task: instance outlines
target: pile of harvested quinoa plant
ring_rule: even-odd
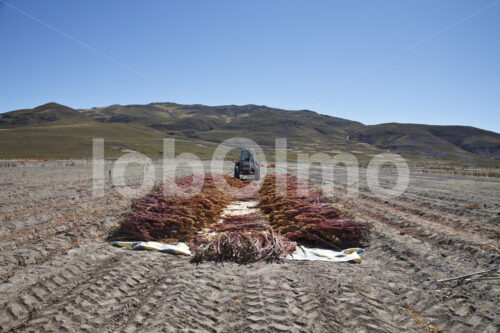
[[[239,231],[218,233],[212,236],[198,236],[192,243],[193,255],[192,262],[211,261],[231,261],[239,263],[250,263],[262,260],[270,262],[283,260],[286,255],[292,253],[295,249],[295,244],[282,237],[270,228],[265,231]]]
[[[262,211],[267,214],[271,225],[274,230],[281,232],[283,236],[292,240],[319,244],[323,246],[329,244],[337,246],[355,246],[365,244],[368,240],[370,226],[365,223],[345,219],[346,212],[338,209],[329,198],[325,197],[309,182],[299,183],[296,177],[289,175],[267,175],[261,188],[259,204]],[[300,194],[300,188],[307,188],[307,195]],[[276,188],[277,179],[285,182],[278,182],[279,189]]]
[[[264,220],[264,217],[261,212],[255,212],[247,214],[239,215],[230,215],[223,218],[221,222],[216,224],[212,227],[212,231],[218,232],[235,231],[261,231],[268,230],[269,227]]]
[[[265,218],[261,211],[240,215],[229,215],[224,217],[219,223],[215,224],[211,229],[214,233],[207,235],[196,237],[191,244],[194,253],[193,262],[210,261],[231,261],[239,263],[249,263],[261,260],[270,261],[276,261],[284,259],[285,256],[291,253],[295,250],[295,244],[284,238],[278,233],[275,233],[271,227],[265,222]]]
[[[226,185],[222,186],[227,194],[232,198],[241,201],[246,201],[257,200],[259,195],[259,183],[249,180],[242,180],[231,177],[227,175],[224,175],[225,184],[220,182],[217,184]]]
[[[143,197],[133,200],[131,210],[114,237],[119,237],[124,240],[170,240],[183,241],[192,240],[198,231],[211,226],[220,216],[223,210],[230,200],[229,196],[215,186],[213,177],[207,176],[195,176],[181,178],[176,180],[177,187],[167,183],[155,186],[149,194]],[[201,182],[203,184],[199,193],[191,197],[186,197],[186,193],[197,190],[196,184]],[[182,196],[176,188],[182,187]]]

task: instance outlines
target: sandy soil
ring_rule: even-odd
[[[82,162],[72,165],[45,162],[0,168],[0,331],[111,331],[232,332],[236,331],[295,332],[398,332],[403,331],[496,332],[500,324],[498,305],[500,290],[498,282],[490,281],[437,283],[436,279],[482,270],[498,261],[500,209],[500,179],[421,174],[412,174],[409,190],[398,199],[387,201],[375,197],[362,186],[360,199],[340,201],[354,211],[357,218],[374,224],[373,239],[361,264],[287,261],[281,264],[260,263],[248,265],[206,263],[198,265],[191,264],[188,259],[160,253],[129,251],[113,247],[104,239],[116,225],[121,215],[129,210],[129,202],[108,187],[104,197],[91,197],[91,167]]]

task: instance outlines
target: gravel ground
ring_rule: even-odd
[[[113,247],[105,239],[130,207],[130,201],[118,194],[108,181],[104,196],[94,197],[91,191],[91,166],[85,161],[67,162],[25,162],[22,166],[0,167],[0,331],[142,331],[231,332],[235,331],[356,332],[444,331],[449,332],[496,332],[500,324],[498,309],[500,290],[497,280],[437,283],[438,279],[486,269],[498,261],[500,209],[500,179],[423,174],[411,174],[409,189],[401,196],[390,200],[380,199],[367,190],[361,169],[361,195],[354,199],[339,195],[338,202],[353,211],[357,219],[373,223],[372,241],[361,264],[287,261],[273,264],[259,263],[247,265],[206,263],[194,265],[188,259],[160,253],[129,251]],[[130,179],[138,179],[137,173],[130,171]],[[389,183],[389,171],[381,181]],[[313,172],[313,178],[319,181],[318,175]]]

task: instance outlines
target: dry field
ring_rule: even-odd
[[[161,253],[129,251],[113,247],[104,239],[116,225],[121,215],[129,210],[129,201],[120,196],[108,185],[104,197],[91,196],[91,167],[84,163],[30,162],[17,167],[0,167],[0,331],[79,331],[102,332],[112,331],[223,332],[257,331],[274,332],[396,332],[405,331],[428,332],[496,332],[500,324],[498,309],[500,290],[497,280],[437,283],[438,279],[486,269],[498,261],[500,221],[500,179],[446,175],[412,174],[409,188],[403,196],[389,201],[375,197],[363,186],[358,200],[339,199],[343,205],[355,212],[357,219],[371,222],[374,227],[371,244],[361,264],[286,261],[280,264],[259,263],[246,265],[205,263],[197,265],[189,263],[189,259]]]

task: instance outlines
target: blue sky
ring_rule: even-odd
[[[78,108],[119,104],[139,104],[167,101],[189,104],[257,104],[289,109],[308,109],[369,124],[396,122],[469,125],[500,132],[500,2],[478,0],[350,1],[292,1],[288,0],[244,1],[172,1],[160,0],[136,1],[0,0],[0,112],[33,107],[51,101]],[[12,5],[66,34],[61,34],[6,5],[3,1]],[[496,4],[461,22],[460,20],[492,3]],[[392,58],[395,54],[424,40],[424,42]],[[432,35],[458,22],[458,24],[427,40]]]

